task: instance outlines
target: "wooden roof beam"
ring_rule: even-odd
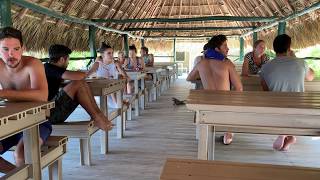
[[[308,7],[303,10],[296,12],[295,12],[290,15],[279,19],[274,21],[274,22],[268,24],[257,28],[241,35],[241,37],[244,37],[249,35],[253,33],[254,32],[258,32],[262,30],[270,28],[275,26],[278,25],[279,22],[285,22],[295,18],[299,17],[316,10],[320,9],[320,2],[318,2],[312,5],[313,6]]]
[[[10,0],[14,3],[18,5],[32,10],[36,12],[50,16],[58,19],[62,21],[66,21],[83,25],[92,26],[94,26],[100,29],[111,32],[122,34],[126,34],[131,37],[141,39],[143,39],[143,37],[135,36],[130,33],[125,31],[121,31],[116,29],[109,28],[99,25],[99,24],[92,21],[75,17],[64,14],[42,6],[40,6],[32,2],[25,0]]]
[[[155,31],[159,32],[166,31],[187,31],[204,30],[237,30],[241,29],[246,30],[251,30],[255,27],[251,26],[244,27],[240,26],[235,26],[237,27],[188,27],[170,28],[136,28],[126,28],[125,31]]]
[[[186,22],[205,21],[219,21],[217,20],[224,21],[232,21],[251,22],[271,22],[277,19],[275,18],[277,17],[249,17],[229,16],[206,16],[204,17],[182,18],[157,18],[137,19],[93,19],[94,22],[101,23],[110,22],[122,24],[128,23],[132,23],[151,22],[160,22],[169,23]]]

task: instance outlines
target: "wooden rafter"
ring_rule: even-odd
[[[150,5],[147,11],[148,12],[143,14],[145,15],[140,17],[141,18],[152,17],[155,11],[159,4],[159,1],[155,0],[152,0],[150,3]],[[135,27],[139,27],[139,25],[144,28],[149,24],[147,23],[138,23],[133,27],[137,28]],[[139,35],[141,35],[144,33],[140,32],[139,31]]]
[[[180,0],[179,12],[179,16],[177,17],[181,18],[182,4],[182,0]],[[180,23],[178,21],[177,26],[180,27]]]
[[[168,17],[169,19],[172,13],[175,2],[175,0],[173,0],[170,11],[169,12]],[[165,27],[167,27],[168,23],[165,23]]]
[[[69,10],[71,9],[74,4],[76,0],[72,0],[68,1],[68,2],[65,6],[62,11],[63,14],[68,14]],[[60,27],[63,21],[64,20],[59,19],[56,24],[57,27]]]
[[[151,12],[153,13],[148,17],[153,18],[158,11],[156,10],[162,8],[160,7],[161,3],[161,1],[156,0],[157,5],[154,7],[154,10],[153,8]],[[143,27],[143,28],[150,27],[150,24],[152,23],[148,22],[144,24]],[[141,31],[141,36],[144,36],[145,32],[146,33],[144,30],[142,33]]]
[[[233,16],[238,15],[239,15],[235,10],[229,3],[227,0],[223,0],[223,2],[229,11],[229,13],[233,15]],[[239,22],[235,22],[236,24],[240,26],[241,24]],[[241,29],[240,31],[239,29],[240,33],[242,33]]]
[[[47,15],[43,15],[41,20],[40,23],[43,24],[45,23],[48,17]],[[50,8],[54,5],[57,0],[51,0],[49,4],[48,8]]]
[[[136,18],[138,13],[143,9],[143,4],[146,2],[143,0],[138,0],[137,6],[134,8],[134,10],[129,17],[130,18]],[[122,29],[123,29],[127,27],[130,27],[131,24],[124,24],[119,28]]]
[[[120,18],[122,19],[125,15],[125,13],[123,13],[123,9],[126,4],[127,0],[122,0],[124,1],[121,1],[120,5],[117,11],[117,12],[112,15],[111,19],[113,19],[118,16],[118,15],[122,13],[124,15]],[[111,27],[112,27],[112,23],[108,26]]]
[[[164,6],[166,2],[166,0],[162,0],[162,4],[159,12],[157,16],[158,19],[160,17]],[[154,22],[153,25],[155,27],[157,23],[158,22]]]
[[[151,1],[147,0],[149,1],[145,1],[149,3],[147,4],[148,5],[144,4],[145,9],[142,10],[142,8],[140,11],[137,15],[138,20],[139,19],[142,19],[146,17],[147,12],[151,10],[151,9],[154,4],[153,5],[153,0]],[[134,28],[138,27],[138,26],[142,24],[140,23],[136,23],[135,25],[134,23]]]
[[[101,16],[105,19],[106,19],[110,17],[111,13],[115,11],[114,9],[119,0],[117,0],[111,5],[113,6],[110,6],[108,10],[106,10],[104,14]],[[97,33],[99,35],[97,36],[101,36],[104,31],[101,30]],[[107,23],[104,23],[101,25],[106,26]]]

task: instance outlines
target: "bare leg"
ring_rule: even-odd
[[[111,121],[108,120],[100,110],[96,103],[94,98],[88,85],[85,81],[80,80],[78,81],[73,81],[66,86],[64,87],[64,91],[73,99],[79,102],[79,103],[88,113],[94,121],[96,126],[103,130],[107,131],[112,129],[112,125]]]
[[[295,143],[296,143],[296,137],[292,136],[287,136],[284,141],[284,144],[281,150],[284,151],[288,151],[290,147],[290,145],[291,145]]]
[[[24,146],[22,138],[17,145],[16,148],[16,149],[14,153],[15,163],[16,161],[16,166],[19,167],[23,166],[25,163],[24,150]],[[43,141],[40,137],[39,140],[40,147],[42,146],[44,142]]]
[[[274,149],[279,151],[283,148],[285,139],[287,136],[281,135],[279,136],[278,137],[273,144],[273,147]]]
[[[112,93],[111,96],[112,100],[116,105],[117,103],[116,93]]]
[[[128,82],[127,85],[127,92],[128,94],[132,94],[133,90],[133,88],[132,83]]]
[[[223,144],[228,145],[232,143],[233,133],[228,132],[224,134],[223,143]]]

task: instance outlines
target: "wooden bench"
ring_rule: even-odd
[[[49,180],[55,179],[62,180],[62,156],[67,152],[66,148],[67,140],[68,140],[66,136],[50,136],[46,142],[42,149],[41,156],[41,166],[43,170],[47,166],[49,170]]]
[[[59,124],[53,125],[53,128],[52,135],[59,136],[66,136],[70,138],[78,138],[80,143],[80,165],[86,165],[91,166],[91,136],[97,132],[100,129],[95,126],[94,127],[94,122],[89,120],[85,120],[81,121],[77,119],[77,121],[72,121],[66,122]],[[122,110],[120,109],[109,109],[108,116],[109,120],[113,120],[119,116],[121,116]],[[120,127],[121,128],[122,128],[120,120],[117,120],[117,135],[119,135],[120,137],[121,132],[118,132]],[[100,144],[108,149],[108,135],[107,137],[107,141],[101,141],[101,143]]]
[[[160,180],[320,180],[320,168],[312,168],[291,166],[277,165],[258,164],[250,163],[241,163],[218,161],[195,160],[177,159],[167,159],[161,174]]]
[[[62,157],[66,152],[67,137],[63,136],[49,136],[45,144],[41,147],[41,168],[43,169],[47,167],[48,167],[49,175],[49,180],[57,179],[58,180],[62,180]],[[28,179],[28,172],[30,167],[32,166],[27,164],[23,166],[15,169],[4,176],[0,178],[1,180],[4,179],[11,180],[24,179]],[[9,150],[14,151],[15,147],[14,147]]]

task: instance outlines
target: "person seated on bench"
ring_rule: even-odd
[[[145,68],[145,64],[143,60],[139,57],[137,57],[137,50],[135,46],[136,45],[133,45],[129,46],[129,56],[125,61],[124,66],[126,70],[135,71],[143,71]],[[132,88],[128,88],[128,94],[132,94],[133,93],[134,81],[131,80],[130,83],[130,87]],[[140,86],[140,81],[139,83],[139,88]]]
[[[125,69],[129,70],[138,71],[143,71],[145,67],[145,64],[143,60],[139,57],[137,57],[137,50],[135,46],[136,45],[133,45],[129,46],[129,56],[125,61],[124,66],[125,64]]]
[[[92,73],[96,72],[97,77],[99,77],[111,79],[118,79],[119,75],[123,76],[122,77],[127,79],[127,82],[131,81],[130,80],[128,76],[121,66],[118,62],[114,62],[113,57],[113,48],[103,42],[100,47],[99,51],[101,54],[101,56],[97,57],[95,62],[91,68],[88,73],[89,77]],[[115,108],[117,108],[117,103],[115,93],[112,93],[114,94],[108,96],[108,107]],[[129,90],[131,88],[129,82],[127,85]]]
[[[87,73],[78,71],[72,71],[66,70],[69,62],[69,56],[72,52],[69,48],[63,45],[56,44],[49,47],[49,62],[45,63],[45,71],[48,83],[49,91],[49,95],[48,100],[50,101],[55,100],[55,108],[51,109],[51,113],[49,119],[52,124],[56,124],[64,122],[68,117],[76,108],[80,104],[87,112],[90,115],[96,126],[103,130],[107,131],[112,129],[112,123],[107,118],[101,111],[97,105],[90,89],[88,85],[84,79],[87,77]],[[59,89],[63,80],[70,80],[70,82],[60,90]]]
[[[48,87],[45,75],[45,70],[40,60],[27,56],[22,56],[24,50],[22,38],[22,34],[19,30],[9,27],[0,29],[0,83],[2,88],[0,91],[0,97],[3,98],[14,101],[47,101],[48,93]],[[22,136],[22,132],[0,141],[0,154],[4,153],[17,144],[14,155],[16,166],[0,157],[0,172],[5,174],[17,167],[24,165],[24,148]],[[44,143],[50,135],[52,131],[51,123],[46,122],[39,126],[40,135],[39,142],[41,146]]]
[[[262,40],[257,40],[256,42],[255,40],[253,47],[253,51],[246,54],[244,60],[242,67],[242,71],[241,75],[243,76],[254,75],[258,74],[258,73],[263,65],[267,63],[270,59],[265,53],[265,42]]]
[[[124,66],[125,58],[125,53],[123,51],[119,51],[118,54],[118,61],[122,68],[123,64]]]
[[[304,92],[304,80],[312,81],[314,77],[314,71],[310,68],[308,66],[305,61],[300,59],[296,58],[291,48],[291,37],[285,34],[277,36],[274,41],[273,44],[274,51],[276,52],[276,58],[264,65],[261,70],[260,76],[263,89],[267,91],[288,92]],[[280,151],[286,151],[289,149],[290,145],[295,143],[297,139],[293,136],[281,135],[274,141],[273,148]]]
[[[147,47],[141,47],[140,54],[141,52],[141,58],[143,58],[144,62],[146,67],[153,67],[154,65],[154,58],[153,54],[150,54],[148,53],[149,51]]]
[[[190,81],[196,80],[197,77],[200,76],[204,89],[230,91],[231,84],[233,85],[236,91],[242,91],[243,89],[242,84],[240,80],[240,76],[236,72],[234,64],[229,60],[227,58],[228,52],[227,39],[225,35],[217,35],[212,37],[208,43],[207,49],[204,54],[204,59],[200,61],[188,75],[187,80]],[[233,134],[229,132],[224,134],[223,141],[224,144],[230,144],[232,141]]]

